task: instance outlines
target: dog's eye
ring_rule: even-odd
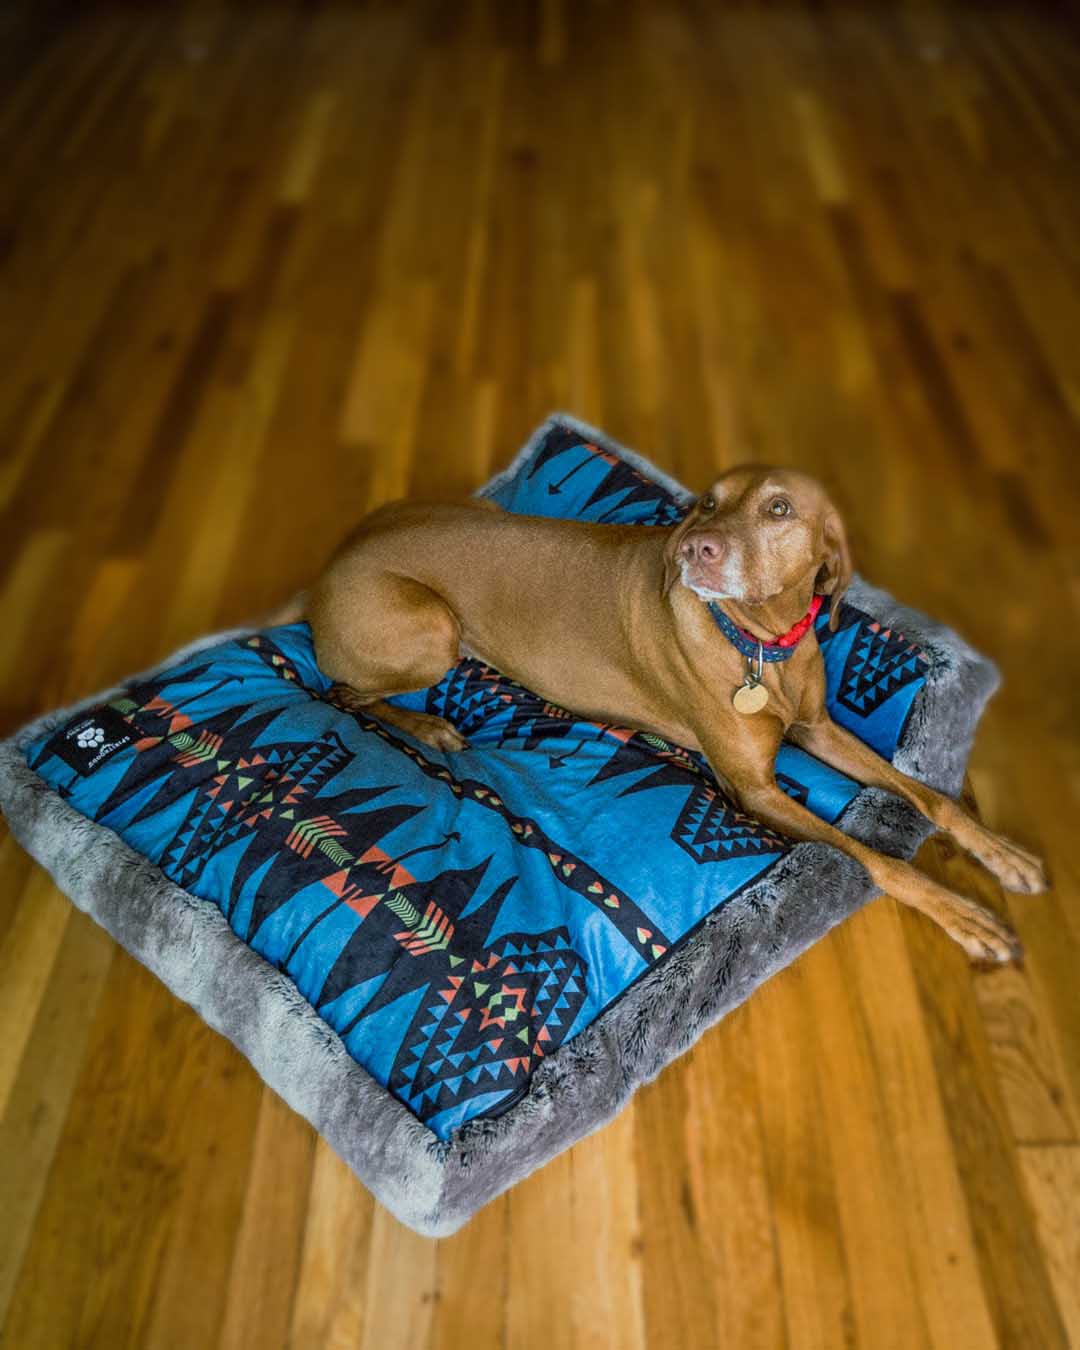
[[[700,500],[700,507],[707,512],[712,512],[716,510],[717,504],[715,497],[711,494],[707,494]]]
[[[775,498],[770,504],[768,509],[771,514],[777,517],[783,517],[788,515],[791,509],[789,503],[785,500],[781,498]]]

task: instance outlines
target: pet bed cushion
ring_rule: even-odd
[[[753,989],[876,893],[861,865],[833,848],[788,841],[725,801],[701,756],[653,735],[573,717],[475,660],[463,660],[435,687],[393,701],[449,718],[470,740],[467,750],[446,755],[334,701],[304,623],[211,636],[116,689],[35,722],[0,747],[0,802],[14,833],[68,894],[248,1057],[264,1079],[321,1132],[374,1194],[405,1223],[428,1235],[448,1234],[502,1190],[614,1115],[633,1092]],[[818,616],[832,715],[900,767],[952,794],[958,790],[976,719],[997,678],[993,666],[951,633],[856,579],[833,634]],[[541,426],[511,467],[481,490],[508,510],[625,523],[674,524],[690,499],[682,488],[595,428],[558,413]],[[779,783],[821,817],[889,853],[910,857],[930,828],[905,802],[859,785],[787,745],[776,762]]]

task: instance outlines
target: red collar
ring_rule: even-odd
[[[763,646],[777,646],[785,649],[794,647],[801,639],[813,624],[823,603],[823,596],[819,594],[814,594],[807,613],[783,634],[764,643]],[[760,640],[745,629],[739,628],[739,632],[752,642],[756,643]]]

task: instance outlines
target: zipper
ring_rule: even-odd
[[[526,1095],[529,1089],[531,1080],[527,1080],[512,1092],[510,1096],[498,1102],[478,1113],[469,1117],[465,1123],[475,1120],[497,1118],[506,1112]]]

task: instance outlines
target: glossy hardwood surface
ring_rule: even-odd
[[[0,829],[0,1321],[10,1347],[669,1347],[1055,1347],[1080,1344],[1080,915],[1075,845],[1080,762],[1076,695],[1080,465],[1080,43],[1063,7],[476,0],[465,3],[67,5],[53,1],[0,13],[0,447],[0,731],[159,659],[192,635],[256,616],[306,581],[357,515],[393,494],[471,491],[556,407],[576,411],[695,487],[741,457],[799,465],[827,479],[845,506],[863,574],[955,627],[1000,663],[1005,682],[983,721],[969,776],[988,822],[1048,855],[1056,886],[1048,897],[1012,898],[941,843],[923,850],[924,866],[1011,916],[1027,947],[1026,967],[976,976],[942,933],[883,898],[834,931],[643,1090],[624,1114],[494,1203],[452,1239],[431,1243],[398,1226],[232,1050],[67,902]]]

